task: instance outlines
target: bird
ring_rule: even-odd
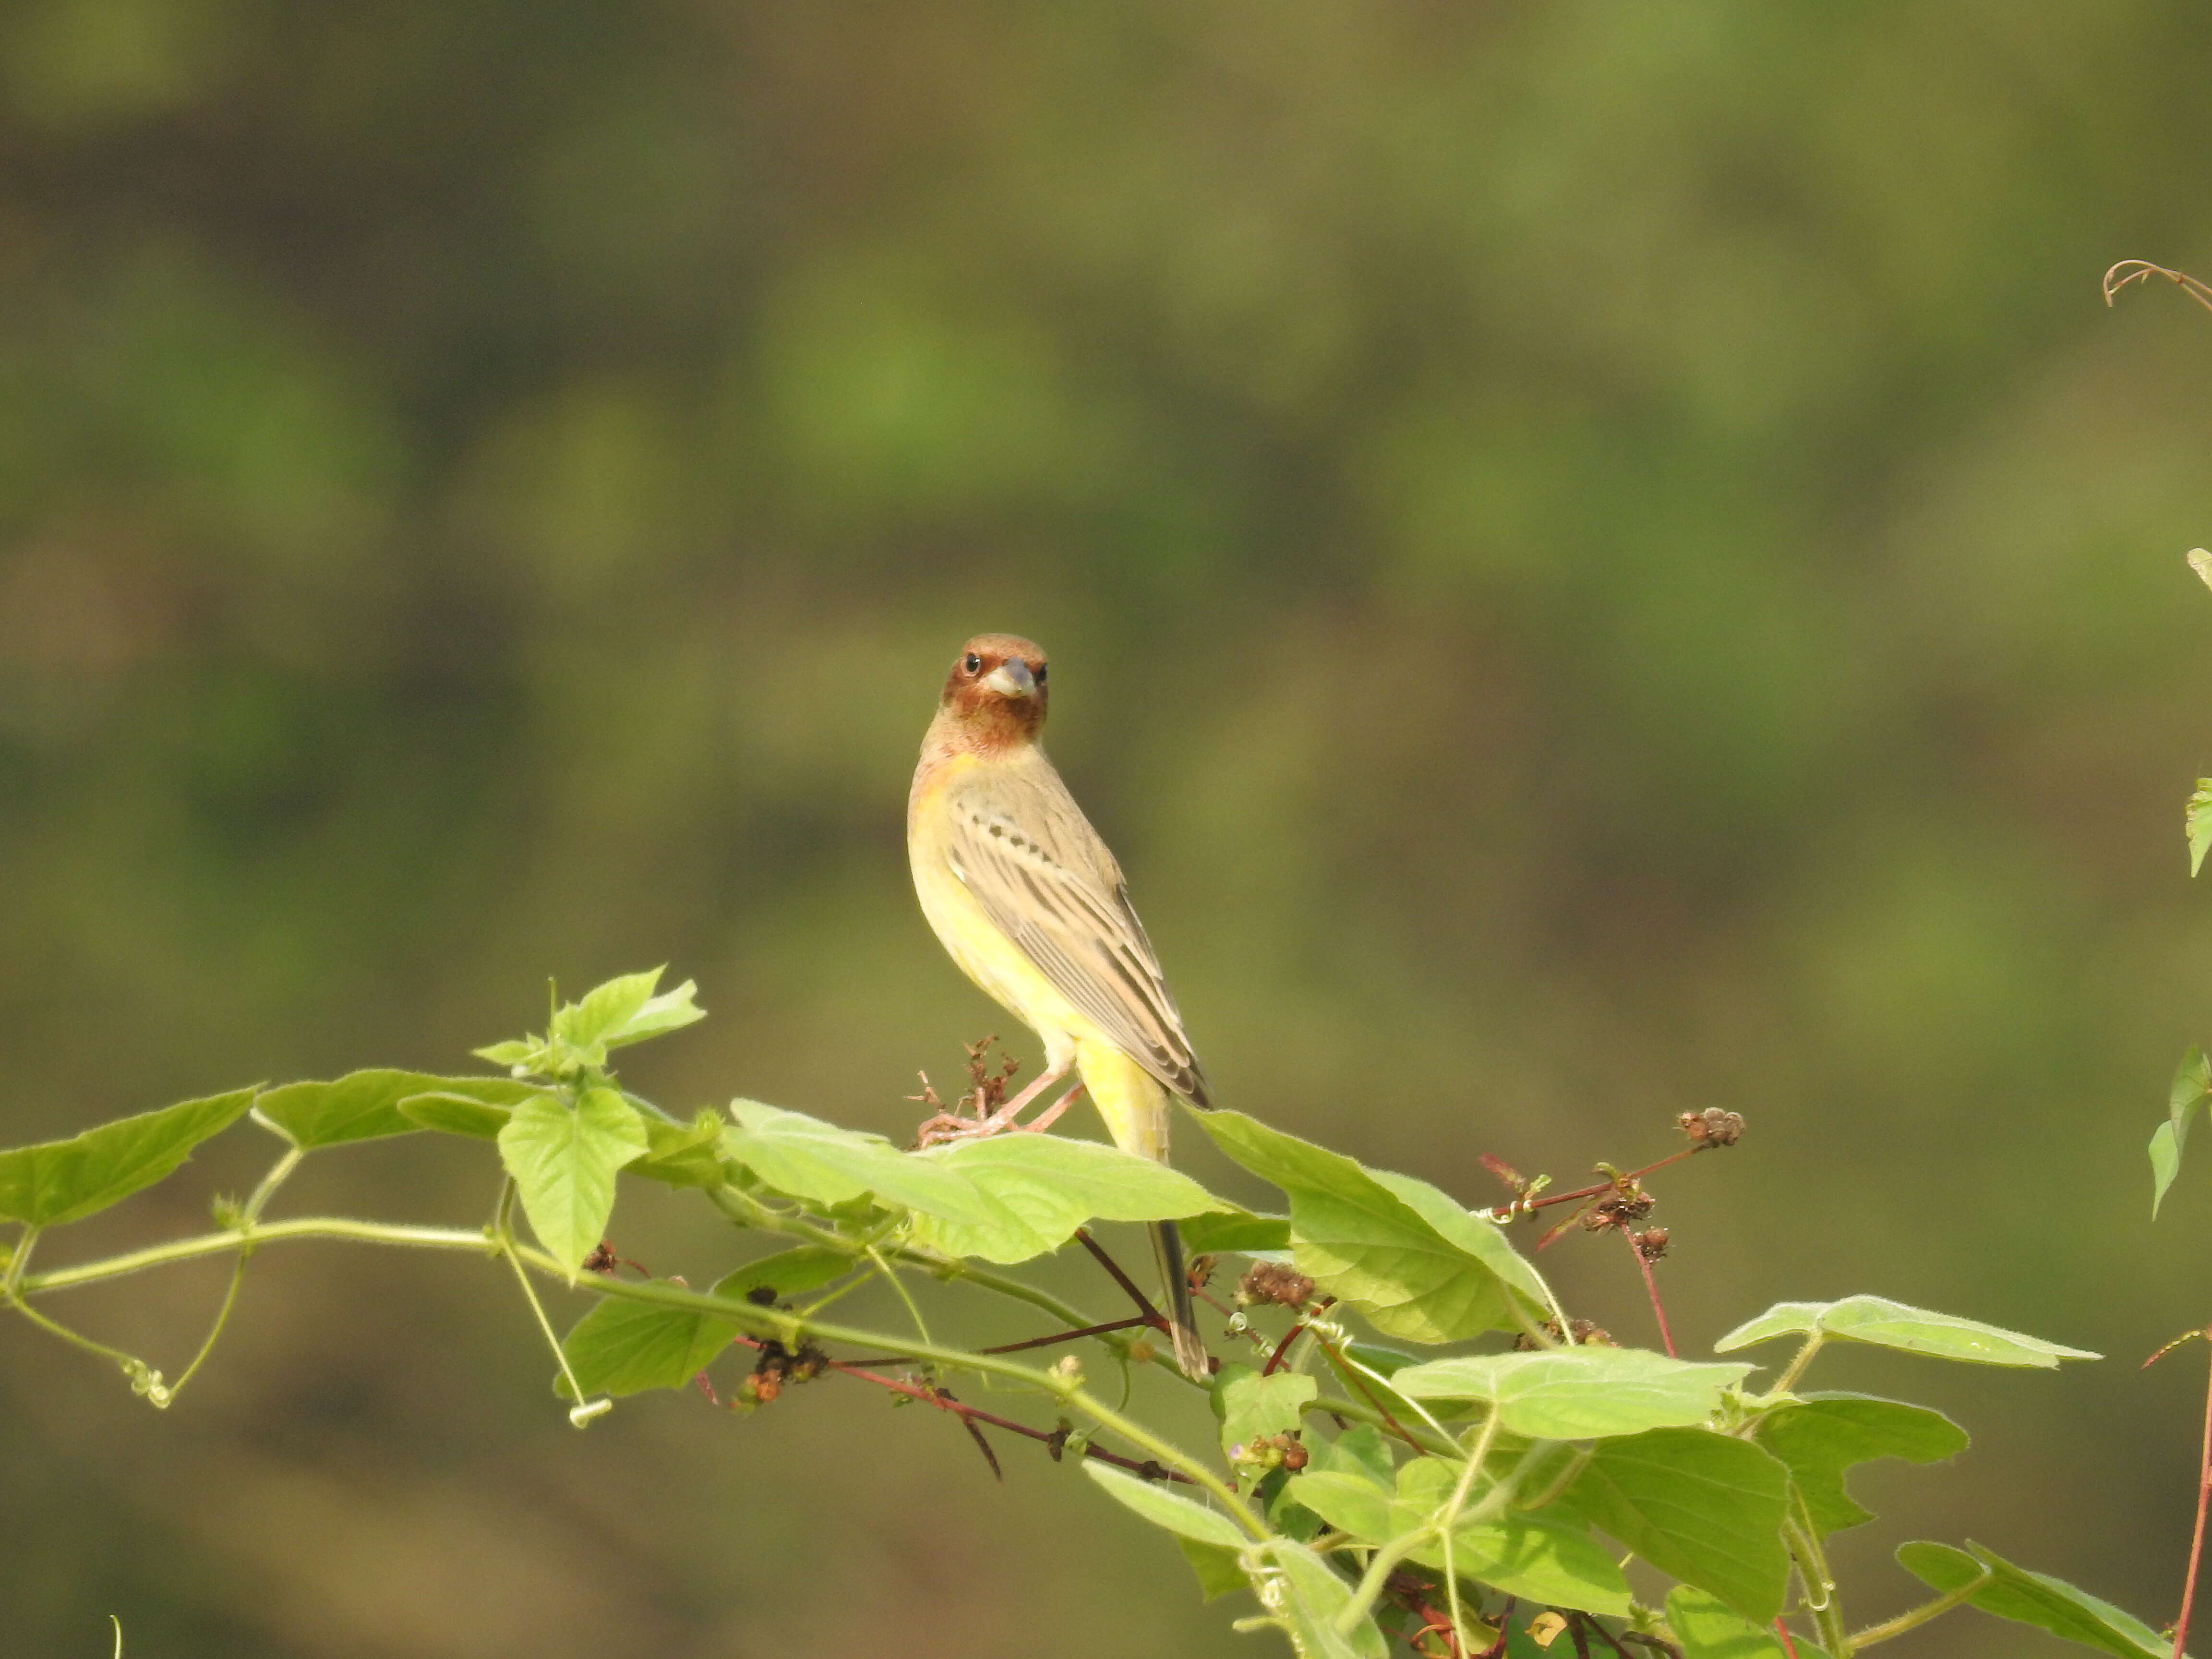
[[[925,916],[952,960],[981,988],[1036,1033],[1045,1047],[1042,1072],[997,1110],[946,1126],[953,1137],[1046,1127],[1087,1091],[1118,1147],[1155,1161],[1167,1161],[1172,1096],[1203,1110],[1212,1105],[1207,1085],[1118,863],[1047,757],[1041,739],[1048,702],[1048,660],[1040,646],[1017,635],[991,633],[971,637],[954,660],[924,739],[908,804],[908,844],[915,884]],[[1152,1227],[1176,1363],[1194,1381],[1211,1376],[1211,1360],[1198,1334],[1180,1236],[1170,1220]],[[1026,1125],[1018,1115],[1073,1073],[1080,1079]]]

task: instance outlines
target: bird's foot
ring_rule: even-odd
[[[941,1112],[919,1126],[916,1149],[966,1140],[986,1139],[1006,1133],[1036,1133],[1046,1129],[1062,1115],[1083,1091],[1084,1085],[1079,1081],[1032,1121],[1023,1123],[1017,1115],[1030,1103],[1028,1094],[989,1114],[969,1117],[953,1112]]]
[[[1064,1093],[1054,1103],[1028,1123],[1012,1123],[1008,1127],[1024,1132],[1035,1133],[1043,1131],[1064,1114],[1084,1091],[1085,1085],[1079,1081]]]

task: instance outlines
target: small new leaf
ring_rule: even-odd
[[[2169,1090],[2169,1120],[2154,1130],[2148,1149],[2154,1184],[2153,1212],[2154,1219],[2178,1172],[2190,1129],[2198,1109],[2212,1093],[2212,1069],[2201,1046],[2192,1046],[2183,1057]]]
[[[2191,853],[2192,878],[2199,872],[2208,849],[2212,849],[2212,779],[2200,779],[2188,803],[2185,817],[2186,831]]]

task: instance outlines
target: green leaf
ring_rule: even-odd
[[[1667,1621],[1682,1648],[1684,1659],[1787,1659],[1787,1651],[1771,1625],[1758,1626],[1747,1621],[1710,1595],[1683,1584],[1672,1589],[1666,1602]],[[1827,1659],[1826,1653],[1802,1637],[1793,1638],[1797,1659]]]
[[[606,1046],[605,1039],[640,1013],[653,995],[665,968],[619,976],[598,985],[576,1001],[559,1007],[551,1018],[548,1035],[554,1041],[580,1052]]]
[[[1530,1602],[1617,1617],[1627,1615],[1631,1589],[1616,1559],[1583,1530],[1548,1517],[1510,1516],[1492,1522],[1460,1526],[1453,1531],[1453,1571]],[[1444,1557],[1440,1541],[1414,1551],[1412,1559],[1442,1571]]]
[[[252,1087],[190,1101],[92,1127],[70,1139],[0,1152],[0,1217],[39,1228],[63,1224],[94,1214],[164,1177],[186,1160],[195,1146],[230,1125],[251,1106],[258,1089]]]
[[[2192,878],[2199,872],[2208,849],[2212,848],[2212,780],[2200,779],[2188,803],[2185,813],[2185,826],[2191,854]]]
[[[1139,1479],[1097,1460],[1085,1457],[1083,1466],[1086,1474],[1118,1502],[1144,1519],[1184,1539],[1239,1551],[1249,1541],[1242,1529],[1227,1516],[1171,1491],[1165,1484]]]
[[[1617,1563],[1578,1524],[1548,1513],[1542,1516],[1512,1514],[1487,1522],[1461,1524],[1453,1532],[1453,1569],[1457,1574],[1529,1601],[1614,1616],[1626,1613],[1630,1590]],[[1461,1466],[1428,1455],[1410,1461],[1398,1470],[1396,1500],[1389,1504],[1381,1530],[1358,1534],[1379,1543],[1434,1522],[1460,1477]],[[1345,1526],[1319,1506],[1334,1502],[1371,1528],[1372,1513],[1348,1505],[1336,1475],[1328,1489],[1316,1492],[1320,1504],[1301,1498],[1334,1524]],[[1411,1559],[1442,1571],[1444,1558],[1440,1540],[1415,1549]]]
[[[1280,1574],[1275,1582],[1281,1593],[1281,1613],[1299,1659],[1385,1659],[1388,1644],[1370,1618],[1361,1618],[1349,1637],[1336,1631],[1335,1620],[1352,1601],[1352,1587],[1316,1553],[1294,1540],[1275,1540],[1268,1547],[1269,1556]]]
[[[607,1049],[627,1046],[682,1029],[705,1018],[707,1012],[696,1005],[696,982],[688,980],[669,991],[651,996],[629,1017],[603,1033],[600,1040]],[[656,981],[662,969],[654,972]]]
[[[416,1132],[422,1127],[399,1113],[398,1103],[406,1097],[445,1087],[447,1079],[431,1075],[388,1069],[360,1070],[332,1081],[297,1082],[265,1091],[257,1097],[252,1114],[304,1150]]]
[[[1247,1365],[1234,1364],[1223,1367],[1216,1392],[1217,1408],[1222,1413],[1221,1441],[1225,1452],[1236,1456],[1234,1449],[1261,1437],[1283,1433],[1300,1427],[1304,1406],[1317,1395],[1317,1384],[1310,1376],[1284,1371],[1264,1376]]]
[[[1756,1444],[1699,1429],[1658,1428],[1631,1438],[1597,1442],[1587,1465],[1559,1502],[1563,1508],[1582,1515],[1662,1571],[1711,1593],[1747,1620],[1765,1624],[1779,1613],[1790,1563],[1780,1536],[1787,1502],[1788,1472],[1783,1464]]]
[[[683,1388],[731,1342],[738,1327],[703,1313],[606,1297],[587,1311],[563,1340],[562,1351],[584,1393],[621,1396],[653,1389]],[[556,1376],[555,1392],[568,1398],[566,1378]]]
[[[1161,1164],[1103,1144],[1054,1135],[1012,1133],[963,1141],[925,1152],[921,1158],[960,1172],[995,1206],[995,1224],[979,1225],[944,1219],[927,1219],[916,1227],[916,1242],[950,1255],[1011,1264],[1049,1253],[1066,1243],[1084,1223],[1093,1218],[1131,1222],[1176,1219],[1216,1208],[1219,1203],[1192,1179]]]
[[[838,1251],[817,1246],[802,1246],[773,1254],[733,1271],[714,1285],[714,1295],[747,1301],[758,1291],[773,1291],[772,1300],[778,1300],[826,1285],[854,1269],[854,1258]]]
[[[1182,1222],[1180,1228],[1187,1251],[1191,1255],[1226,1253],[1287,1252],[1291,1247],[1288,1218],[1229,1208],[1195,1215]]]
[[[1995,1615],[2032,1626],[2058,1637],[2122,1659],[2166,1659],[2172,1641],[2120,1609],[2062,1580],[2018,1567],[1970,1540],[1965,1550],[1925,1540],[1901,1545],[1895,1554],[1900,1565],[1941,1594],[1963,1588],[1986,1571],[1990,1580],[1968,1599],[1971,1605]]]
[[[1390,1444],[1380,1430],[1371,1425],[1358,1424],[1329,1439],[1309,1435],[1310,1471],[1341,1473],[1358,1476],[1387,1491],[1394,1485],[1395,1461]]]
[[[2102,1356],[1980,1322],[1914,1308],[1876,1297],[1860,1296],[1827,1304],[1784,1303],[1730,1332],[1714,1345],[1717,1352],[1730,1352],[1780,1336],[1814,1333],[1959,1361],[2008,1366],[2054,1368],[2063,1359],[2097,1359]]]
[[[1356,1308],[1382,1334],[1430,1343],[1464,1339],[1543,1317],[1542,1284],[1492,1224],[1468,1212],[1431,1185],[1406,1176],[1368,1170],[1352,1160],[1271,1128],[1233,1110],[1218,1109],[1194,1115],[1224,1152],[1244,1168],[1281,1188],[1289,1198],[1291,1243],[1298,1267],[1328,1293]]]
[[[720,1116],[710,1109],[702,1109],[690,1123],[678,1123],[647,1111],[640,1114],[647,1135],[648,1152],[627,1167],[630,1173],[677,1187],[715,1189],[726,1184],[727,1176],[720,1158],[722,1125]]]
[[[612,1088],[588,1089],[573,1110],[549,1094],[536,1094],[518,1103],[497,1139],[503,1164],[515,1181],[531,1226],[547,1249],[573,1273],[604,1237],[614,1202],[617,1170],[647,1150],[647,1134],[636,1110]]]
[[[1922,1465],[1945,1461],[1967,1449],[1967,1434],[1942,1413],[1929,1408],[1855,1394],[1829,1393],[1808,1395],[1766,1413],[1759,1420],[1755,1439],[1787,1465],[1815,1525],[1822,1534],[1861,1524],[1873,1516],[1848,1497],[1844,1472],[1856,1464],[1891,1456]]]
[[[1578,1346],[1537,1352],[1455,1357],[1407,1366],[1390,1378],[1396,1391],[1411,1398],[1485,1401],[1496,1406],[1502,1428],[1533,1439],[1580,1439],[1635,1434],[1658,1426],[1689,1426],[1703,1424],[1718,1407],[1724,1391],[1741,1382],[1753,1368],[1747,1364],[1690,1363],[1645,1350],[1597,1346]]]
[[[704,1012],[695,1006],[696,984],[689,981],[668,993],[653,994],[665,967],[618,977],[598,986],[576,1002],[555,1012],[549,1030],[550,1042],[586,1066],[602,1066],[610,1050],[681,1028],[704,1018]]]
[[[2169,1121],[2154,1130],[2148,1149],[2154,1179],[2154,1219],[2179,1170],[2188,1134],[2197,1109],[2212,1093],[2212,1067],[2200,1046],[2192,1046],[2184,1056],[2171,1085],[2169,1094]]]
[[[1203,1599],[1209,1602],[1225,1594],[1249,1588],[1238,1551],[1178,1535],[1175,1540],[1198,1578]]]
[[[723,1152],[750,1170],[771,1188],[805,1201],[834,1206],[866,1196],[945,1219],[988,1230],[1009,1224],[1006,1210],[986,1197],[963,1173],[934,1158],[899,1151],[883,1137],[847,1130],[808,1115],[739,1098],[730,1108],[737,1125],[724,1131]]]
[[[422,1128],[494,1140],[510,1119],[514,1105],[534,1097],[555,1102],[556,1098],[534,1085],[507,1079],[447,1079],[434,1091],[401,1098],[396,1108],[399,1115]]]
[[[1394,1522],[1392,1493],[1359,1474],[1310,1468],[1291,1478],[1285,1490],[1294,1500],[1319,1516],[1331,1527],[1370,1543],[1382,1543],[1397,1535],[1402,1529]]]

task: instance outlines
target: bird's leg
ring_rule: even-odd
[[[1042,1073],[1004,1105],[981,1120],[974,1132],[979,1134],[993,1134],[1018,1126],[1015,1121],[1020,1113],[1038,1097],[1062,1080],[1073,1067],[1073,1055],[1047,1066]]]
[[[1027,1132],[1039,1132],[1047,1128],[1061,1115],[1084,1091],[1085,1085],[1079,1081],[1070,1088],[1050,1107],[1028,1123],[1013,1125],[1015,1128]]]

